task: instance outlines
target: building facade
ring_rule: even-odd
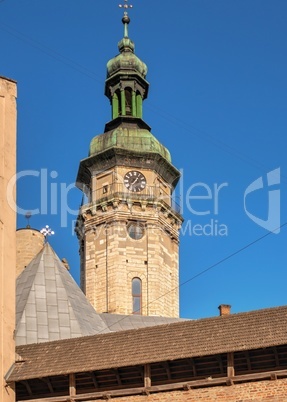
[[[7,192],[8,184],[16,173],[16,83],[12,80],[0,76],[0,257],[0,353],[1,357],[0,374],[0,400],[4,402],[12,402],[15,396],[12,388],[5,387],[5,383],[4,377],[13,363],[15,356],[14,330],[15,326],[15,292],[16,270],[16,211],[11,207],[15,202],[16,191],[15,186],[10,186],[10,192]]]

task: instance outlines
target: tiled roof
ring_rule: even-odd
[[[87,300],[85,296],[62,263],[49,244],[47,243],[43,248],[19,276],[17,280],[16,319],[16,345],[45,342],[61,339],[71,338],[95,334],[99,332],[103,333],[110,332],[106,325]]]
[[[23,361],[16,363],[8,379],[13,381],[80,372],[122,367],[192,357],[206,356],[215,354],[256,349],[279,345],[287,344],[287,306],[274,308],[193,321],[186,321],[139,329],[105,334],[40,344],[29,345],[17,347],[17,352]]]

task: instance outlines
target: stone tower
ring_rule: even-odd
[[[27,227],[22,229],[18,229],[16,233],[16,276],[18,277],[35,256],[40,252],[44,245],[44,236],[41,232],[37,230],[32,228],[28,225]]]
[[[111,102],[112,120],[106,124],[104,133],[92,139],[89,151],[89,157],[81,161],[77,178],[77,186],[87,195],[87,204],[82,206],[77,222],[76,229],[80,245],[81,273],[81,288],[97,312],[175,317],[179,316],[178,275],[178,262],[179,230],[183,219],[171,196],[180,176],[179,171],[172,165],[169,151],[153,136],[148,125],[143,119],[143,101],[147,98],[149,85],[146,79],[147,67],[134,53],[135,46],[128,34],[129,17],[126,12],[123,18],[124,36],[118,45],[120,53],[107,63],[107,77],[105,85],[105,94]]]
[[[0,76],[0,257],[1,255],[0,264],[0,358],[1,362],[0,369],[0,402],[11,402],[15,400],[14,390],[5,384],[5,377],[15,360],[15,345],[14,340],[15,318],[15,292],[16,270],[16,211],[11,207],[15,204],[16,188],[12,185],[8,191],[10,181],[16,173],[16,83],[11,80]]]

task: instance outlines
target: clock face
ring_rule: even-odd
[[[144,175],[141,172],[137,171],[130,171],[126,173],[124,177],[124,183],[127,189],[133,192],[139,192],[146,188],[146,179]]]

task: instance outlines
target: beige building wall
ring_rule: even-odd
[[[92,203],[82,208],[82,215],[83,221],[79,237],[80,243],[81,269],[81,286],[89,301],[99,313],[133,314],[133,306],[132,283],[133,278],[140,278],[142,287],[141,298],[141,315],[154,316],[179,317],[179,312],[179,264],[178,259],[179,237],[179,231],[182,220],[170,207],[171,189],[154,170],[140,169],[147,179],[147,188],[141,193],[133,194],[126,189],[123,182],[123,176],[131,169],[119,166],[92,178]],[[141,239],[134,239],[129,236],[128,229],[132,223],[143,226],[144,234]]]
[[[42,249],[44,245],[44,235],[40,231],[33,229],[27,228],[17,230],[16,235],[16,276],[17,278],[25,268],[32,260]]]
[[[15,348],[13,336],[15,325],[15,291],[16,269],[16,213],[9,205],[7,199],[7,187],[9,180],[16,174],[16,83],[13,81],[0,76],[0,300],[0,357],[1,361],[0,368],[0,402],[11,402],[15,400],[15,395],[14,391],[10,386],[6,386],[4,376],[12,365],[15,359]]]

